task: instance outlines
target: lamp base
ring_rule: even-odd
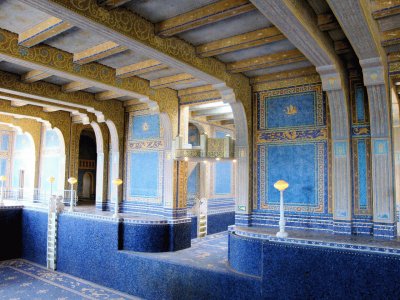
[[[278,233],[277,231],[276,237],[282,238],[286,238],[288,237],[288,233],[284,231],[279,231]]]

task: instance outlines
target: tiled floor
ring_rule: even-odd
[[[55,272],[33,263],[21,259],[5,261],[0,263],[0,299],[15,300],[54,300],[101,299],[111,299],[115,300],[132,299],[141,299],[117,291],[106,288],[84,280],[65,274],[59,272]]]
[[[143,253],[124,251],[135,255],[144,256],[149,258],[187,266],[189,267],[205,269],[222,272],[234,272],[228,265],[228,237],[227,232],[225,232],[207,236],[204,238],[193,239],[191,248],[186,249],[174,252],[154,253]]]

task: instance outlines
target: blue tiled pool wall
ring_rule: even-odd
[[[168,262],[151,257],[152,254],[141,254],[137,252],[125,251],[118,251],[122,244],[118,239],[119,222],[76,217],[66,214],[59,216],[59,221],[57,262],[58,270],[99,284],[148,299],[246,299],[249,295],[255,299],[260,299],[260,281],[253,278],[232,273],[214,272],[210,270],[190,268],[184,265]]]
[[[21,222],[22,208],[8,209],[0,209],[0,237],[1,241],[0,252],[0,260],[5,260],[9,259],[18,258],[21,256]]]
[[[137,224],[125,222],[119,224],[120,228],[119,232],[122,250],[126,250],[142,252],[158,252],[175,251],[191,247],[190,240],[191,223],[189,222],[174,224],[158,224],[154,225],[144,224]]]
[[[0,249],[0,260],[4,260],[14,258],[22,258],[44,265],[46,264],[47,242],[47,214],[45,211],[41,211],[28,209],[17,208],[15,209],[0,209],[0,237],[2,241]]]
[[[231,266],[238,271],[262,277],[262,296],[266,299],[381,299],[400,299],[400,281],[395,278],[399,278],[400,256],[341,249],[274,242],[229,234],[229,258]]]
[[[225,212],[227,213],[213,214],[209,214],[207,220],[207,234],[212,234],[221,232],[226,231],[228,230],[228,226],[235,224],[235,212]],[[197,216],[192,216],[191,219],[192,220],[191,227],[191,235],[192,239],[197,237]]]
[[[46,265],[47,247],[47,235],[48,219],[48,215],[46,211],[33,210],[24,208],[22,212],[22,253],[21,257],[25,259],[29,260],[42,265]]]

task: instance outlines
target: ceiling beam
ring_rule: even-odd
[[[114,99],[120,97],[121,97],[121,95],[113,91],[103,91],[105,92],[100,92],[95,94],[95,99],[99,101],[102,101]]]
[[[317,74],[315,67],[305,67],[307,68],[302,68],[289,71],[279,72],[254,77],[249,80],[252,85],[257,84],[274,81],[281,80],[279,81],[284,80],[311,75],[313,75]]]
[[[68,30],[74,27],[69,23],[55,17],[52,17],[44,21],[25,31],[21,32],[18,37],[18,44],[26,47],[30,47],[34,46]]]
[[[318,28],[322,31],[329,31],[334,30],[340,28],[340,27],[334,15],[332,14],[321,14],[317,16],[317,20]]]
[[[248,71],[281,65],[283,65],[301,61],[307,60],[305,56],[298,50],[294,48],[294,50],[285,51],[281,52],[248,59],[243,60],[227,64],[227,70],[233,73],[245,72]]]
[[[116,75],[121,78],[123,78],[140,75],[168,68],[168,66],[154,59],[150,59],[148,60],[133,64],[122,67],[116,69]]]
[[[349,42],[347,41],[349,40],[337,40],[339,41],[334,41],[334,48],[336,53],[338,54],[342,54],[349,53],[351,51],[351,47]]]
[[[221,114],[213,116],[207,117],[207,121],[219,121],[228,120],[232,120],[234,119],[233,114],[234,113],[223,113],[225,114]]]
[[[51,76],[53,76],[52,75],[46,72],[39,70],[33,70],[21,75],[21,81],[25,83],[32,83],[37,81],[42,80]]]
[[[197,81],[195,77],[190,74],[185,73],[181,73],[181,74],[174,75],[160,78],[152,80],[150,80],[150,87],[154,89],[162,88],[166,87],[170,87],[177,84],[191,83]]]
[[[398,0],[384,1],[378,0],[380,1],[374,0],[376,1],[371,1],[372,9],[372,15],[375,19],[379,19],[391,16],[398,14],[400,14],[400,1]]]
[[[201,26],[207,25],[229,18],[254,10],[254,6],[246,0],[222,0],[179,15],[156,24],[155,30],[157,34],[163,37],[168,37],[190,30],[197,28]]]
[[[105,6],[107,8],[111,9],[124,5],[124,4],[129,2],[131,0],[98,0],[98,4],[101,6]]]
[[[226,71],[226,65],[218,60],[206,61],[195,54],[195,48],[188,43],[182,40],[174,40],[174,44],[168,39],[162,39],[155,35],[154,30],[154,25],[150,22],[145,20],[138,15],[128,10],[120,9],[111,10],[107,12],[107,20],[113,20],[107,23],[104,17],[104,8],[99,6],[95,0],[89,0],[82,2],[77,6],[69,0],[18,0],[24,3],[44,12],[70,22],[80,28],[84,28],[108,40],[112,35],[112,40],[117,43],[125,46],[139,54],[156,59],[169,66],[192,74],[197,78],[208,83],[219,85],[222,90],[228,91],[231,86],[238,93],[238,84],[244,84],[247,79],[243,76],[233,76]],[[144,81],[137,80],[135,86],[139,89],[145,91],[147,96],[150,91]],[[118,22],[121,18],[130,20],[129,27],[123,22]],[[144,30],[133,30],[133,28],[141,28]],[[132,78],[139,79],[137,76]]]
[[[83,64],[92,62],[109,57],[110,56],[120,53],[128,49],[123,46],[117,44],[111,41],[108,41],[77,53],[74,53],[73,59],[74,63]]]
[[[211,85],[203,85],[205,86],[200,86],[191,88],[183,89],[178,91],[178,95],[179,97],[192,95],[202,93],[215,91],[214,87]]]
[[[257,7],[260,12],[268,18],[289,40],[295,46],[309,59],[315,67],[322,67],[331,66],[331,69],[339,73],[344,84],[345,81],[344,70],[340,59],[335,52],[331,41],[327,35],[320,31],[316,23],[314,10],[304,1],[304,5],[297,5],[297,1],[292,0],[270,1],[258,0],[250,0]]]
[[[393,52],[388,54],[388,62],[390,63],[395,62],[399,62],[400,60],[400,51],[396,52]]]
[[[114,91],[132,98],[133,99],[139,99],[145,102],[152,102],[149,98],[150,89],[148,81],[137,77],[125,78],[118,79],[115,75],[115,70],[104,65],[98,64],[92,64],[90,68],[84,67],[77,68],[73,61],[73,55],[68,53],[43,44],[39,47],[33,47],[29,49],[29,56],[18,50],[17,35],[0,28],[0,33],[4,39],[0,41],[0,59],[15,64],[34,70],[39,70],[70,81],[84,82],[89,86],[96,87],[105,90]],[[44,58],[42,54],[43,51],[49,55]],[[156,93],[155,100],[159,97]],[[100,77],[98,74],[104,74]]]
[[[396,28],[396,29],[385,31],[382,33],[381,34],[381,45],[385,47],[393,45],[398,44],[400,43],[400,28]]]
[[[49,107],[43,107],[43,112],[49,113],[59,111],[62,109],[55,107],[51,107],[51,106]]]
[[[28,104],[22,101],[13,100],[12,102],[11,100],[11,106],[14,107],[22,107],[28,105]]]
[[[192,117],[211,116],[229,113],[233,112],[230,106],[231,105],[223,105],[223,106],[212,108],[194,111],[192,113]]]
[[[92,87],[91,86],[87,84],[82,82],[81,82],[76,81],[72,82],[62,85],[62,91],[66,93],[74,92],[86,89],[90,87]]]
[[[196,47],[197,54],[201,57],[206,57],[218,55],[240,50],[246,49],[271,43],[285,39],[285,37],[276,27],[272,26],[272,27],[265,28],[242,34],[219,40],[201,45]]]
[[[234,125],[234,120],[233,119],[231,120],[222,120],[221,123],[222,126],[229,125]]]

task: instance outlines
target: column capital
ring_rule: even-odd
[[[384,85],[385,83],[385,70],[384,66],[380,57],[373,57],[375,58],[370,58],[361,60],[359,61],[363,71],[363,75],[364,85],[368,87],[368,86],[377,85]]]
[[[322,86],[324,91],[329,91],[342,90],[344,87],[344,85],[341,74],[337,69],[335,65],[324,65],[326,66],[322,66],[316,67],[316,71],[320,74],[322,82]]]

